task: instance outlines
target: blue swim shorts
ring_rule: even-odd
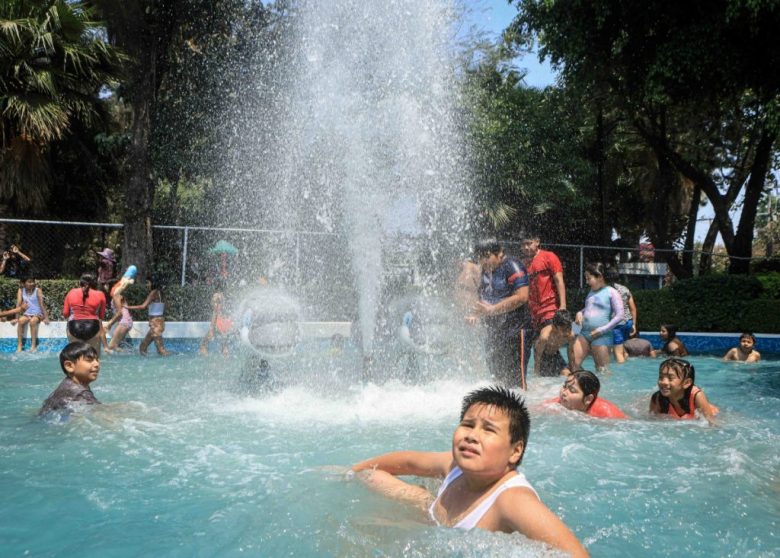
[[[630,335],[633,328],[633,320],[627,320],[625,324],[619,325],[613,329],[614,345],[620,345],[630,338]]]

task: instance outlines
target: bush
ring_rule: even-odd
[[[756,277],[713,274],[701,277],[678,281],[669,288],[656,291],[637,291],[633,293],[638,311],[640,330],[657,330],[662,324],[671,323],[686,331],[717,332],[751,331],[766,333],[780,333],[780,300],[769,298],[775,294],[765,289],[764,284],[768,284]]]
[[[763,298],[780,299],[780,273],[763,273],[755,276],[758,281],[762,284],[763,290]]]

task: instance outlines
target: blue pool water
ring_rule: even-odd
[[[447,450],[463,394],[486,381],[463,372],[440,372],[418,386],[390,380],[383,385],[359,383],[352,372],[352,363],[315,350],[307,359],[292,366],[293,382],[276,393],[259,397],[244,396],[236,384],[240,360],[178,355],[167,359],[120,356],[106,357],[93,391],[105,404],[60,423],[39,421],[35,411],[63,376],[54,355],[0,355],[0,493],[0,547],[2,556],[420,556],[547,556],[550,552],[520,536],[433,528],[419,512],[382,499],[342,473],[342,467],[371,455],[397,449]],[[633,360],[603,377],[602,393],[634,418],[627,421],[601,421],[566,412],[543,410],[539,403],[557,394],[558,380],[531,378],[527,397],[532,413],[531,434],[522,469],[548,505],[566,521],[594,556],[773,556],[780,553],[780,363],[769,361],[753,367],[696,356],[697,382],[721,409],[721,427],[713,428],[700,421],[677,422],[649,419],[645,409],[656,382],[658,361]],[[437,482],[424,481],[433,491]]]

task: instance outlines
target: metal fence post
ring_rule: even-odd
[[[188,251],[188,227],[184,226],[183,249],[181,275],[181,286],[185,286],[185,280],[186,270]]]
[[[580,245],[579,253],[580,251],[579,266],[579,279],[580,289],[582,289],[584,285],[583,280],[584,282],[584,247]]]

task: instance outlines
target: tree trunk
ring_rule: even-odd
[[[700,204],[701,192],[701,188],[695,184],[688,214],[688,219],[686,235],[682,260],[683,267],[689,277],[693,277],[693,255],[695,236],[695,232]]]
[[[758,205],[764,189],[772,153],[772,146],[777,136],[776,130],[769,131],[764,129],[758,144],[747,184],[738,228],[734,240],[733,249],[729,252],[730,258],[729,274],[745,274],[749,273],[754,235],[755,221]]]

